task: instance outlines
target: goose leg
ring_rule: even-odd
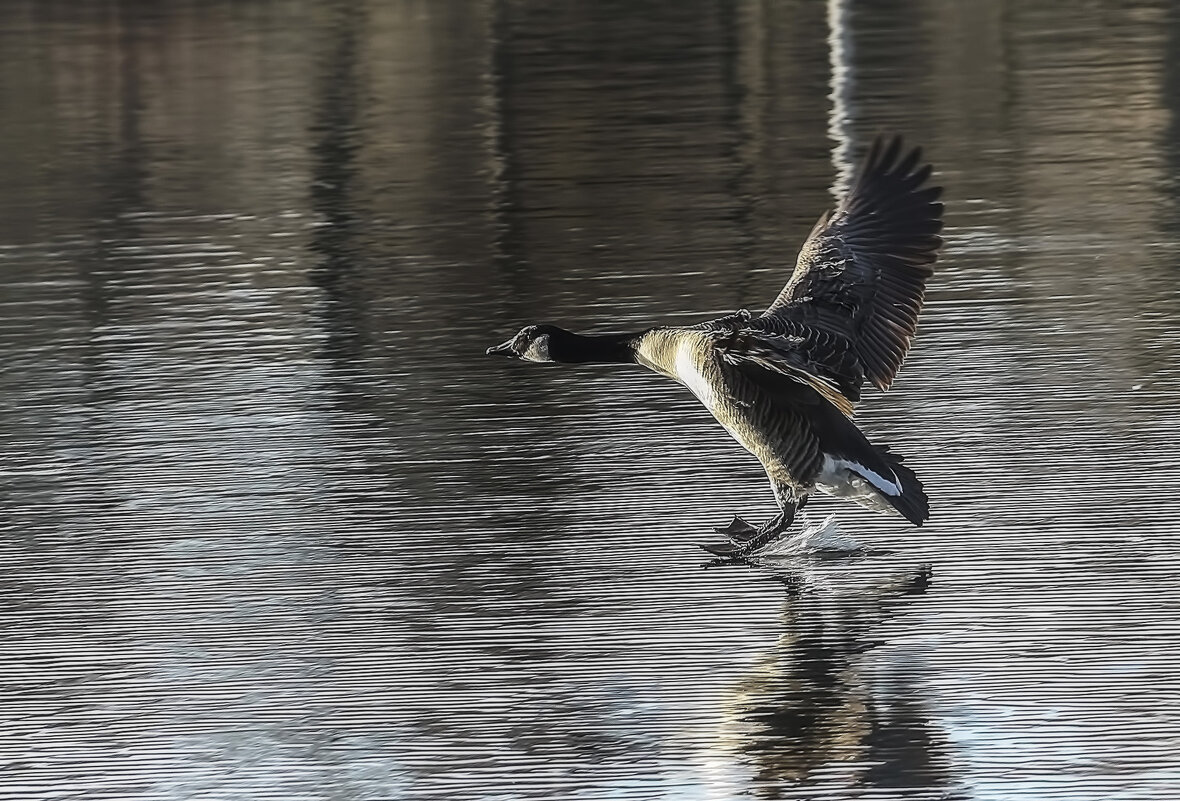
[[[702,545],[701,547],[708,552],[721,557],[743,557],[751,554],[783,536],[794,522],[795,513],[805,505],[807,498],[798,496],[792,487],[774,484],[776,499],[780,506],[780,513],[756,529],[736,515],[728,527],[714,529],[719,533],[726,535],[730,542]]]
[[[717,529],[720,533],[724,533],[729,540],[728,542],[700,545],[704,550],[716,556],[725,557],[743,557],[749,555],[782,536],[791,526],[797,506],[792,505],[783,508],[781,512],[756,529],[750,526],[748,531],[740,528],[734,530],[734,523],[724,529]],[[745,523],[737,517],[736,522]]]
[[[798,506],[794,504],[789,504],[782,507],[780,513],[767,521],[751,536],[739,544],[744,555],[758,550],[777,540],[787,533],[793,522]]]

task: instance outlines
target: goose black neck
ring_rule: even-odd
[[[635,344],[641,334],[580,335],[565,331],[563,336],[550,338],[550,355],[555,361],[574,364],[591,363],[635,363]]]

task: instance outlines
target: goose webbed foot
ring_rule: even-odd
[[[715,526],[714,531],[719,534],[725,535],[731,542],[738,543],[743,543],[755,535],[759,529],[740,517],[735,515],[730,523],[723,527]]]
[[[715,527],[715,531],[726,536],[729,542],[703,544],[699,546],[713,555],[728,559],[739,559],[749,556],[785,534],[793,521],[794,513],[793,509],[788,513],[781,513],[757,528],[736,516],[726,527]]]

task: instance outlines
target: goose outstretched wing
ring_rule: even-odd
[[[881,390],[889,388],[910,346],[924,298],[925,287],[942,242],[938,234],[942,226],[941,187],[925,185],[933,168],[922,164],[921,149],[904,150],[900,136],[888,141],[876,139],[851,189],[835,210],[821,217],[800,251],[795,270],[785,288],[763,314],[748,325],[776,345],[809,352],[820,376],[835,382],[846,397],[856,401],[865,377]]]

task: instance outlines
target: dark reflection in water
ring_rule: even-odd
[[[436,2],[0,2],[0,443],[0,729],[0,798],[630,798],[1167,799],[1180,787],[1178,499],[1177,179],[1177,14],[1168,3],[945,3],[932,0],[636,3]],[[694,543],[734,512],[759,518],[771,505],[762,473],[679,387],[628,369],[528,370],[482,358],[483,348],[531,320],[614,331],[764,305],[780,289],[798,246],[871,135],[896,129],[926,147],[948,191],[947,257],[932,288],[920,340],[891,395],[864,403],[864,427],[908,455],[931,492],[935,517],[921,529],[815,502],[891,557],[752,570],[704,570]],[[929,588],[913,584],[920,563],[934,565]]]
[[[857,562],[847,569],[788,565],[775,571],[789,592],[777,644],[758,660],[755,671],[737,685],[730,712],[734,720],[723,734],[723,742],[746,758],[754,768],[753,790],[758,797],[782,799],[798,788],[832,793],[863,788],[908,790],[911,797],[952,798],[965,796],[953,791],[947,740],[932,721],[915,678],[922,665],[912,654],[897,650],[884,664],[876,658],[891,645],[877,634],[882,622],[910,597],[924,593],[930,581],[929,567],[902,568],[890,563]]]

